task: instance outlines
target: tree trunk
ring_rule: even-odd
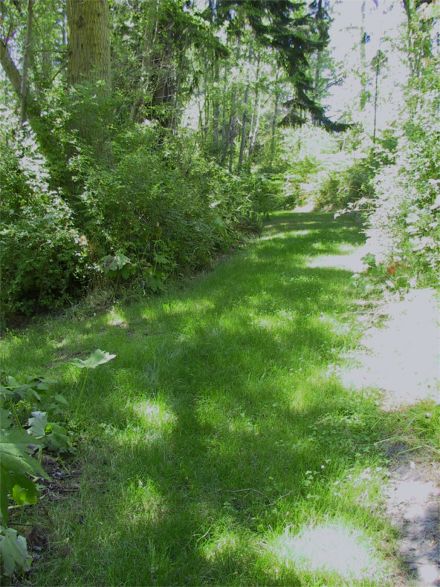
[[[69,182],[70,173],[67,169],[67,165],[63,166],[63,160],[64,154],[63,147],[59,143],[56,136],[51,131],[47,122],[42,115],[40,106],[31,91],[27,86],[26,107],[26,119],[35,135],[42,152],[54,169],[63,169],[64,175],[63,179],[60,181],[52,175],[53,187],[58,186],[60,183],[64,185]],[[22,91],[24,85],[22,77],[9,52],[7,44],[0,38],[0,63],[17,97],[22,105],[24,101]]]
[[[110,95],[111,85],[110,40],[110,29],[108,0],[67,0],[68,44],[68,60],[67,77],[69,85],[80,90],[81,100],[74,100],[71,105],[71,116],[72,126],[86,143],[93,148],[95,156],[103,161],[111,162],[111,154],[108,127],[111,116],[108,99]]]
[[[379,78],[381,71],[382,66],[385,64],[386,60],[385,54],[379,49],[376,55],[373,59],[372,63],[374,67],[375,71],[375,82],[374,105],[374,110],[373,133],[373,143],[376,144],[377,128],[377,116],[378,110],[379,88]]]
[[[217,156],[219,146],[219,127],[220,105],[218,93],[219,70],[219,66],[218,59],[214,57],[215,61],[214,68],[214,77],[213,100],[213,144],[214,150]]]
[[[2,67],[14,90],[19,99],[22,100],[22,82],[20,73],[17,68],[8,50],[7,44],[0,38],[0,60]]]
[[[147,26],[145,26],[142,48],[142,57],[139,84],[136,92],[137,96],[133,103],[131,111],[131,119],[140,123],[140,110],[145,104],[145,95],[150,88],[154,57],[153,52],[156,45],[159,32],[159,4],[160,0],[155,0],[154,6],[150,6],[148,15]],[[142,112],[143,117],[146,114]]]
[[[249,95],[249,83],[246,84],[244,98],[242,120],[241,135],[239,155],[238,166],[238,171],[240,171],[243,164],[245,150],[246,144],[246,140],[247,132],[246,134],[247,120],[247,111]]]
[[[27,117],[27,112],[29,92],[29,81],[28,77],[30,60],[30,56],[32,48],[32,36],[33,14],[33,8],[34,0],[28,0],[27,21],[25,41],[24,49],[23,66],[21,84],[21,120],[23,124]]]
[[[360,51],[360,75],[361,87],[360,102],[359,106],[361,113],[365,107],[368,100],[368,95],[367,84],[368,80],[367,73],[366,50],[367,34],[365,29],[366,11],[366,0],[362,0],[361,9],[361,28]]]
[[[98,81],[103,82],[102,89],[107,92],[110,88],[111,76],[109,8],[106,0],[67,0],[67,16],[69,31],[69,42],[68,81],[70,85],[94,83]]]
[[[403,0],[403,4],[407,20],[407,55],[410,66],[411,74],[414,75],[416,67],[415,68],[415,63],[413,31],[413,5],[412,0]]]
[[[229,152],[229,162],[228,167],[230,172],[232,172],[233,164],[234,147],[235,133],[235,109],[236,95],[236,91],[235,86],[232,90],[230,106],[229,122],[228,127],[224,153],[226,158]]]
[[[252,109],[252,115],[250,128],[249,149],[248,156],[250,160],[252,156],[254,151],[254,150],[258,134],[260,119],[261,108],[260,107],[260,84],[259,86],[260,76],[261,56],[258,52],[257,61],[257,66],[255,84],[255,88],[254,105]]]
[[[246,83],[243,104],[243,109],[241,125],[241,132],[240,143],[239,156],[237,168],[237,171],[240,171],[243,164],[246,145],[247,135],[248,107],[249,96],[250,90],[250,75],[249,71],[253,63],[253,53],[252,46],[250,46],[249,49],[247,67]]]
[[[380,64],[378,59],[377,61],[375,71],[375,85],[374,106],[374,110],[373,133],[373,144],[377,143],[376,142],[377,126],[377,118],[378,100],[379,78],[380,68]]]
[[[44,131],[44,124],[41,115],[41,111],[37,102],[27,88],[26,109],[27,119],[38,140],[43,150],[46,155],[52,153],[53,142],[50,138]],[[0,62],[4,71],[16,94],[21,104],[23,104],[23,96],[22,92],[24,85],[22,77],[9,52],[8,47],[4,41],[0,38]]]
[[[279,111],[279,107],[280,95],[279,88],[277,87],[278,79],[278,72],[277,74],[275,82],[276,89],[274,109],[273,113],[271,129],[270,157],[270,169],[272,169],[275,156],[276,142],[276,134],[277,120]]]

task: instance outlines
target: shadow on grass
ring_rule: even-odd
[[[306,267],[307,257],[337,252],[341,243],[361,244],[360,231],[347,221],[333,222],[328,214],[279,214],[270,220],[264,235],[281,238],[260,241],[218,266],[213,273],[197,278],[186,291],[118,310],[122,322],[112,327],[105,316],[78,324],[61,324],[52,335],[49,328],[9,342],[6,363],[17,366],[24,355],[32,369],[53,358],[57,344],[65,354],[101,348],[119,354],[115,361],[90,375],[86,397],[71,400],[90,439],[85,459],[81,493],[55,510],[53,529],[59,542],[70,545],[64,558],[56,548],[46,567],[38,573],[38,584],[104,584],[109,585],[174,584],[303,584],[292,569],[280,569],[264,560],[264,544],[269,536],[329,516],[365,522],[371,532],[384,532],[384,521],[353,500],[340,500],[334,492],[334,482],[351,469],[381,462],[373,443],[390,434],[371,400],[349,394],[324,372],[355,340],[352,334],[335,332],[321,319],[325,316],[343,320],[349,310],[351,273],[338,269]],[[60,369],[68,382],[73,372]],[[43,348],[31,348],[38,337]]]

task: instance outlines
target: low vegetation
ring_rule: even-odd
[[[294,584],[305,581],[338,585],[341,577],[319,568],[314,575],[283,556],[283,537],[324,523],[343,527],[348,536],[360,531],[360,543],[371,544],[375,575],[370,584],[385,584],[391,573],[394,534],[380,510],[379,489],[386,475],[385,441],[434,443],[439,414],[428,420],[424,413],[434,407],[425,405],[401,414],[384,414],[378,407],[375,394],[353,395],[327,372],[329,365],[340,362],[342,353],[356,346],[358,331],[351,317],[357,290],[349,272],[335,268],[308,268],[308,260],[317,255],[338,254],[339,247],[361,243],[358,225],[346,220],[333,221],[331,214],[283,214],[272,216],[262,238],[218,265],[216,269],[157,299],[128,306],[118,306],[93,318],[51,320],[4,341],[2,363],[11,375],[49,371],[69,403],[68,429],[74,430],[82,476],[78,491],[50,504],[48,518],[36,509],[35,524],[51,537],[45,564],[34,569],[33,581],[37,584],[199,584],[208,582]],[[108,365],[89,371],[86,384],[82,367],[90,367],[88,355],[97,346],[117,355]],[[367,585],[368,571],[357,569]],[[23,518],[14,513],[15,528]],[[24,370],[21,359],[27,357]]]

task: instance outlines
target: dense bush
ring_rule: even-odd
[[[217,250],[230,246],[240,238],[240,227],[247,226],[255,211],[264,211],[264,189],[255,190],[259,181],[249,176],[237,177],[220,168],[217,164],[202,157],[190,135],[177,137],[140,125],[124,133],[113,142],[113,166],[85,167],[84,190],[81,196],[84,207],[85,227],[96,262],[102,256],[120,251],[137,264],[139,274],[151,267],[161,278],[177,269],[196,268],[205,264]],[[82,160],[79,156],[76,164],[81,172]]]
[[[390,287],[412,284],[437,284],[440,271],[440,127],[439,122],[440,100],[439,57],[432,56],[425,59],[425,67],[422,74],[409,81],[405,109],[395,126],[378,137],[375,145],[362,147],[362,141],[357,141],[355,154],[345,153],[346,165],[330,167],[321,181],[315,203],[319,208],[341,212],[357,210],[363,213],[367,225],[368,245],[375,274]]]
[[[86,285],[103,279],[113,283],[136,278],[145,290],[158,290],[170,275],[203,267],[218,252],[238,243],[245,233],[259,230],[262,216],[276,205],[271,177],[247,173],[235,176],[202,155],[193,136],[188,133],[177,136],[155,126],[137,124],[117,134],[105,159],[97,160],[77,139],[74,153],[70,159],[70,173],[75,183],[68,197],[49,188],[48,171],[29,130],[18,138],[5,131],[1,150],[0,175],[2,200],[1,233],[3,286],[1,296],[3,314],[23,313],[30,314],[38,310],[57,308],[81,293]]]
[[[317,208],[329,210],[340,210],[346,208],[349,204],[353,205],[362,200],[371,199],[374,195],[374,186],[373,182],[379,163],[375,149],[371,149],[366,155],[354,159],[352,164],[341,170],[331,170],[325,175],[321,184],[315,200],[315,204]]]
[[[398,157],[395,163],[384,167],[376,178],[374,210],[369,219],[370,228],[370,239],[380,243],[376,255],[378,261],[393,264],[401,269],[416,282],[420,281],[437,282],[440,271],[440,127],[438,115],[440,107],[440,81],[436,73],[439,64],[437,59],[433,58],[425,69],[423,76],[413,82],[408,99],[409,110],[398,144]]]
[[[0,298],[3,316],[18,313],[28,314],[37,310],[57,308],[66,303],[85,280],[87,269],[87,255],[86,242],[74,225],[71,211],[58,193],[49,189],[46,169],[28,130],[24,129],[21,139],[22,150],[13,150],[14,142],[0,143],[0,174],[0,247],[1,279]]]

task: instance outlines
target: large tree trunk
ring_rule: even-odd
[[[81,94],[82,100],[72,102],[71,118],[72,126],[79,134],[82,140],[93,148],[95,156],[103,161],[111,162],[111,149],[108,130],[111,116],[108,99],[110,97],[111,81],[110,29],[108,0],[67,0],[68,46],[68,83],[71,87],[78,88]]]
[[[109,90],[111,78],[110,39],[109,9],[107,0],[67,0],[67,16],[69,32],[69,40],[68,81],[70,85],[86,84],[101,81],[103,90]]]

